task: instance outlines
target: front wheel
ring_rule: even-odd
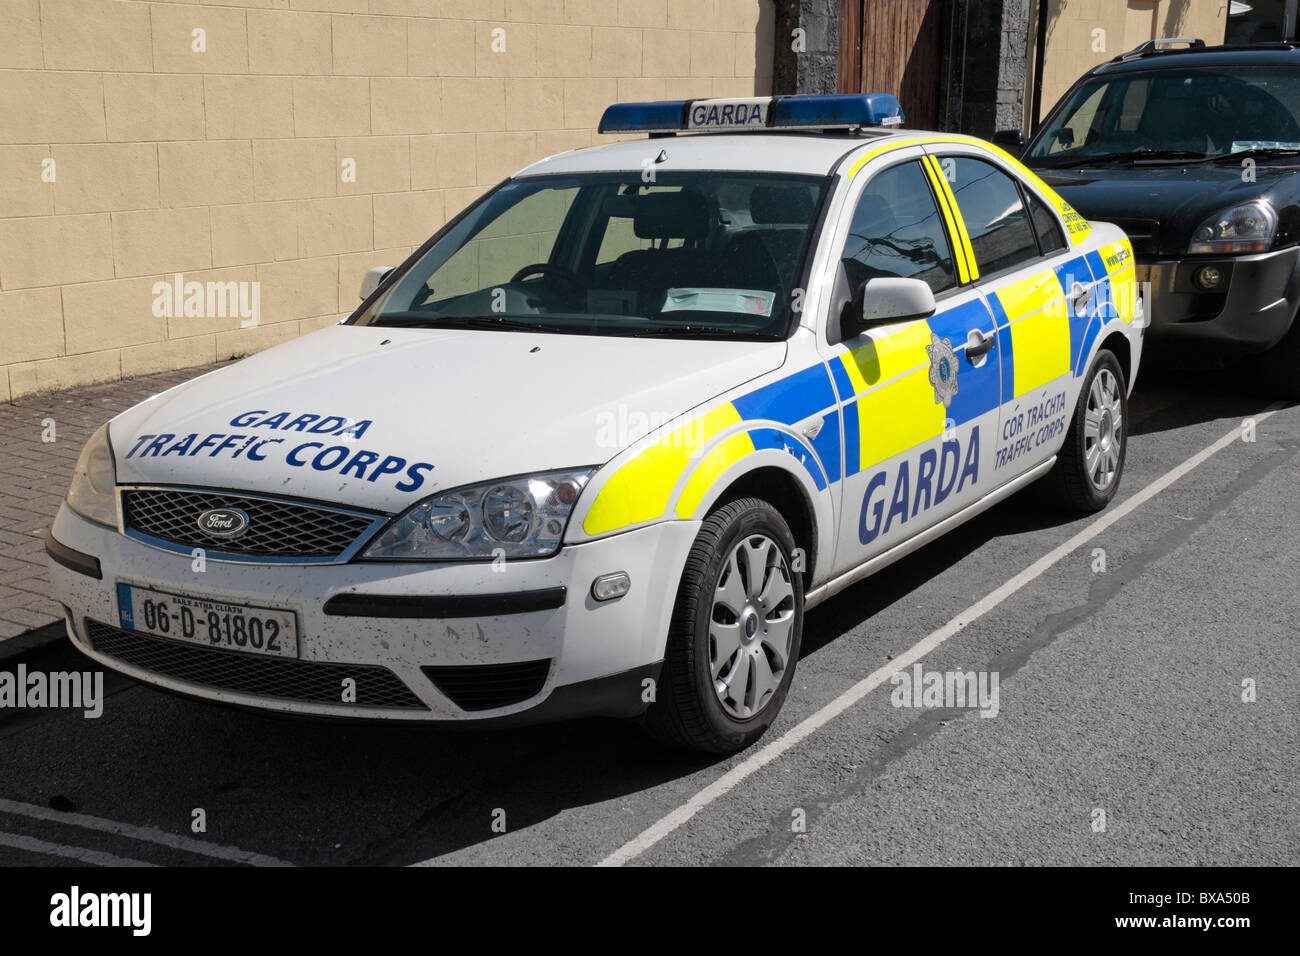
[[[1044,480],[1045,489],[1054,501],[1067,509],[1086,513],[1102,510],[1116,494],[1125,462],[1127,433],[1127,388],[1122,368],[1112,351],[1102,349],[1099,353],[1083,386],[1065,441],[1053,470]]]
[[[767,501],[746,497],[726,504],[707,516],[688,557],[677,597],[656,699],[645,715],[645,726],[656,738],[671,745],[718,753],[733,753],[750,745],[762,735],[778,714],[792,681],[800,649],[804,598],[802,575],[792,570],[796,544],[785,520]]]

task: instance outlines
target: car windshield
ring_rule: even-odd
[[[799,308],[800,269],[829,180],[825,177],[726,172],[546,175],[510,181],[481,200],[353,321],[369,325],[492,328],[629,336],[784,338],[791,308]]]
[[[1230,73],[1204,69],[1187,70],[1163,69],[1098,78],[1081,86],[1034,139],[1024,157],[1030,165],[1049,168],[1113,163],[1205,160],[1251,152],[1300,150],[1300,70],[1284,67],[1233,67]]]

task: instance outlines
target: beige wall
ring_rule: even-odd
[[[1041,114],[1046,115],[1071,85],[1086,71],[1151,39],[1177,36],[1202,38],[1210,45],[1222,43],[1226,29],[1227,0],[1048,0],[1047,40],[1042,75]]]
[[[593,129],[604,106],[615,101],[771,92],[772,0],[211,0],[207,3],[130,0],[0,0],[0,402],[38,391],[199,364],[253,351],[337,321],[355,307],[360,277],[371,264],[394,264],[491,184],[538,157],[597,141]],[[153,286],[179,272],[189,281],[260,283],[260,326],[241,329],[239,317],[156,317]],[[193,30],[205,30],[206,52],[193,52]],[[491,49],[496,28],[505,28],[505,52]],[[355,160],[356,182],[344,181],[344,161]]]

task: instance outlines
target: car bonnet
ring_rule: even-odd
[[[167,484],[232,490],[317,500],[395,513],[435,491],[494,478],[605,462],[648,431],[730,389],[783,365],[786,342],[649,339],[495,331],[380,328],[339,325],[275,347],[152,398],[120,415],[110,426],[119,484]]]

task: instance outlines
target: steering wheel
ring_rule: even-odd
[[[510,280],[512,282],[518,282],[531,275],[538,274],[561,280],[568,285],[571,291],[581,293],[586,288],[583,280],[573,271],[565,267],[549,263],[539,262],[522,267],[513,274]]]

